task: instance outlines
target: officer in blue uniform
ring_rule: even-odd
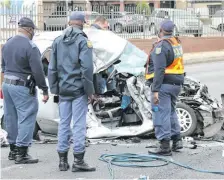
[[[115,69],[114,65],[111,65],[109,68],[103,71],[96,75],[99,77],[99,78],[97,83],[95,87],[96,87],[95,89],[98,94],[102,94],[106,92],[107,91],[111,91],[115,89],[116,89],[116,82],[115,78],[111,79],[108,83],[107,80],[107,79],[114,70]],[[102,16],[98,16],[95,20],[93,24],[91,26],[92,29],[104,30],[108,30],[109,25],[108,22],[106,18]]]
[[[43,101],[47,103],[48,97],[48,88],[46,84],[43,69],[41,62],[41,55],[39,50],[35,44],[32,41],[36,27],[31,19],[24,17],[20,19],[18,26],[18,35],[15,36],[9,39],[3,47],[2,50],[2,72],[4,75],[4,79],[2,87],[4,99],[4,119],[6,126],[6,130],[8,133],[8,141],[10,145],[10,152],[8,156],[9,160],[15,160],[15,164],[30,163],[37,163],[39,159],[33,159],[28,153],[28,148],[31,144],[38,110],[38,103],[37,94],[34,86],[31,87],[31,84],[28,84],[27,80],[29,76],[32,77],[29,81],[34,83],[41,89],[43,90]],[[33,90],[30,88],[34,88]]]
[[[177,116],[175,107],[177,99],[184,81],[183,54],[182,47],[179,40],[175,37],[172,34],[175,26],[173,22],[169,20],[165,20],[167,21],[162,22],[160,28],[159,39],[150,55],[149,59],[148,74],[148,79],[147,83],[151,85],[152,94],[151,99],[152,107],[154,111],[153,114],[153,122],[155,129],[155,133],[156,137],[160,142],[160,146],[158,149],[149,151],[150,154],[165,155],[171,155],[170,141],[172,138],[173,142],[172,150],[176,151],[179,149],[183,148],[180,132],[181,130],[179,122]]]
[[[57,149],[59,156],[59,171],[66,171],[69,169],[68,158],[70,131],[70,123],[73,118],[73,125],[72,129],[73,135],[73,150],[74,162],[72,167],[72,171],[95,171],[95,168],[90,166],[84,162],[86,130],[86,119],[88,108],[88,96],[91,100],[95,92],[93,84],[93,68],[92,45],[85,33],[83,32],[83,28],[85,21],[85,15],[81,12],[77,11],[71,13],[69,24],[70,26],[64,30],[63,34],[55,39],[52,45],[52,51],[48,71],[48,76],[51,93],[59,96],[59,101],[60,121],[58,131],[58,144]]]

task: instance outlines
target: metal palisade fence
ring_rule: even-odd
[[[224,9],[220,8],[199,8],[195,9],[191,8],[185,9],[161,8],[151,8],[148,6],[139,6],[139,5],[130,7],[126,6],[122,12],[119,6],[92,6],[88,8],[84,5],[78,4],[73,4],[72,6],[60,5],[56,3],[45,3],[39,4],[31,3],[33,4],[20,6],[16,5],[12,5],[9,7],[3,4],[0,7],[0,39],[3,43],[10,37],[16,34],[18,20],[22,17],[26,16],[32,19],[38,27],[39,31],[59,31],[65,29],[68,23],[68,17],[72,11],[82,11],[86,14],[87,28],[93,23],[97,16],[101,15],[108,19],[109,25],[109,29],[120,36],[127,39],[138,38],[146,39],[157,35],[159,31],[160,23],[167,19],[173,20],[175,24],[175,29],[174,34],[178,36],[201,37],[224,36]]]

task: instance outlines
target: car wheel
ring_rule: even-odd
[[[201,34],[194,34],[194,37],[201,37],[203,35]]]
[[[4,121],[4,114],[1,119],[1,127],[4,131],[6,129]]]
[[[224,24],[220,24],[218,27],[218,31],[224,31]]]
[[[36,121],[34,130],[33,135],[33,139],[38,140],[39,139],[38,134],[38,130],[39,132],[40,128],[37,122]]]
[[[177,103],[176,110],[178,118],[181,128],[181,135],[184,136],[192,136],[195,131],[197,127],[197,118],[195,113],[193,109],[189,106],[183,103]]]
[[[117,24],[116,26],[115,24],[115,32],[118,33],[122,33],[122,25],[121,24]]]
[[[44,31],[47,31],[47,28],[45,22],[44,25]]]
[[[34,140],[39,139],[38,134],[38,130],[39,132],[40,128],[37,122],[36,122],[33,134],[33,139],[36,139]],[[1,127],[3,130],[7,130],[6,129],[4,121],[4,114],[1,119]]]
[[[156,27],[153,23],[150,27],[150,31],[151,35],[156,35],[156,31],[157,33],[156,28]]]

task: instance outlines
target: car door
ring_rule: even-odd
[[[50,89],[49,92],[49,99],[47,103],[42,102],[43,94],[42,90],[38,89],[37,88],[37,92],[39,104],[39,108],[37,116],[37,121],[40,128],[43,132],[46,132],[52,134],[57,134],[57,130],[59,119],[59,111],[58,104],[56,103],[54,103],[54,95],[50,93]],[[50,53],[51,49],[49,48],[43,52],[42,58],[42,62],[46,80],[47,85],[49,88],[48,83],[47,75],[48,71],[48,66],[50,57]]]

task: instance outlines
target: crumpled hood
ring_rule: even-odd
[[[83,30],[86,35],[91,42],[93,46],[94,73],[98,73],[106,69],[113,64],[118,60],[122,61],[119,64],[115,65],[117,70],[120,72],[127,72],[133,74],[138,74],[144,70],[144,65],[147,59],[147,54],[126,40],[110,31],[106,31],[100,30],[93,28],[88,28]],[[63,39],[65,43],[69,44],[75,41],[77,36],[83,32],[77,28],[72,29],[71,27],[67,27],[62,34],[62,31],[48,32],[42,32],[34,36],[34,40],[35,44],[39,47],[42,56],[50,56],[45,52],[48,52],[47,49],[51,49],[51,45],[55,38],[63,34]]]
[[[62,38],[64,43],[69,45],[70,44],[74,43],[79,34],[83,34],[83,31],[80,30],[79,27],[67,27],[63,32]]]

